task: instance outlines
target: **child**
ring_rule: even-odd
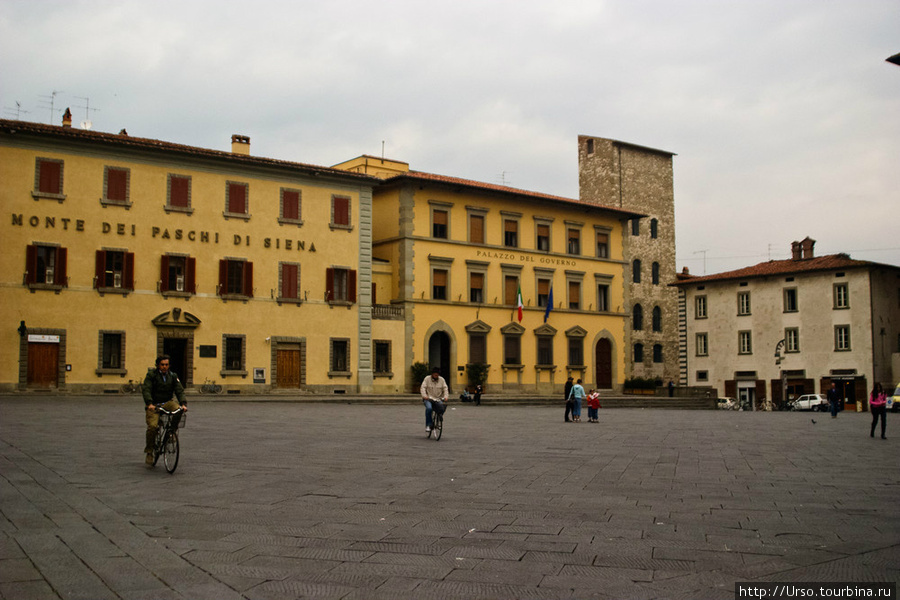
[[[591,389],[587,399],[589,422],[595,423],[599,423],[598,414],[598,410],[600,407],[600,400],[599,393],[593,389]]]

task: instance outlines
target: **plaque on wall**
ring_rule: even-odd
[[[199,357],[210,357],[215,358],[217,355],[217,346],[213,345],[199,345]]]

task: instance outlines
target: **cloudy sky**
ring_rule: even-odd
[[[419,0],[256,1],[206,0],[105,1],[0,0],[0,105],[3,117],[50,123],[60,122],[61,108],[71,107],[76,123],[90,119],[92,128],[228,151],[232,133],[249,135],[254,155],[328,166],[367,153],[409,162],[413,169],[577,198],[578,192],[576,138],[583,133],[674,152],[678,266],[701,275],[789,257],[790,242],[809,236],[817,240],[816,255],[847,251],[855,258],[900,265],[900,69],[884,59],[900,51],[900,3],[895,0]]]

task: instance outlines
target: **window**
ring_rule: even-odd
[[[598,258],[609,258],[609,233],[606,231],[596,231],[596,254]]]
[[[64,162],[60,160],[41,158],[36,158],[34,189],[32,195],[35,199],[42,198],[56,199],[61,202],[66,199],[63,193],[63,171]]]
[[[539,307],[546,308],[550,301],[550,292],[553,280],[545,278],[539,278],[537,281],[537,306]]]
[[[191,212],[191,177],[172,174],[168,174],[166,212],[173,211]]]
[[[708,381],[708,371],[702,370],[698,370],[696,373],[696,380],[699,382],[703,382]]]
[[[752,336],[750,331],[738,331],[739,338],[738,353],[740,354],[747,355],[752,354]]]
[[[568,367],[584,367],[584,338],[579,336],[569,336],[567,340],[568,342]]]
[[[550,251],[550,224],[537,224],[536,231],[536,250],[547,252]]]
[[[657,332],[662,332],[661,318],[662,320],[661,311],[659,306],[655,306],[652,311],[652,331]]]
[[[789,353],[795,353],[800,351],[799,334],[799,328],[785,328],[785,351]]]
[[[104,169],[104,177],[103,196],[100,201],[105,205],[123,205],[130,206],[130,169],[106,166]]]
[[[836,283],[833,288],[834,294],[834,309],[845,309],[849,308],[849,292],[847,283]]]
[[[226,182],[226,200],[225,217],[241,217],[245,218],[249,217],[249,184],[238,182]]]
[[[707,318],[707,298],[704,294],[704,296],[695,296],[695,318],[700,319]]]
[[[167,254],[161,256],[160,281],[160,293],[167,293],[172,292],[190,294],[196,294],[195,276],[196,268],[196,259],[188,256]]]
[[[737,297],[738,303],[738,315],[742,316],[751,314],[750,292],[739,292]]]
[[[100,340],[98,374],[109,373],[124,373],[125,331],[99,331]]]
[[[639,219],[632,219],[631,222],[631,232],[632,236],[639,236],[640,232],[640,223]]]
[[[708,356],[708,334],[705,332],[701,333],[697,333],[695,338],[696,352],[696,356]]]
[[[301,212],[301,190],[286,188],[280,188],[280,215],[279,222],[281,223],[302,225]]]
[[[470,272],[469,277],[469,301],[473,303],[484,303],[484,280],[485,278],[484,273],[478,272]]]
[[[223,374],[229,373],[234,374],[245,374],[246,370],[245,366],[246,362],[246,336],[234,334],[223,334]]]
[[[350,376],[350,339],[333,339],[330,340],[330,367],[329,376]]]
[[[485,364],[487,361],[486,335],[481,332],[469,332],[469,351],[468,364]]]
[[[485,242],[484,233],[485,216],[481,214],[473,214],[469,213],[469,242],[475,244],[482,244]]]
[[[654,363],[663,363],[663,348],[661,344],[653,344],[653,355],[652,359]]]
[[[641,304],[638,303],[633,306],[633,330],[638,331],[643,330],[643,310]]]
[[[537,347],[537,364],[542,365],[554,365],[553,354],[553,339],[551,336],[541,335],[536,337]]]
[[[518,221],[513,219],[504,219],[504,246],[514,248],[518,248]]]
[[[350,203],[350,198],[343,196],[332,196],[332,213],[331,228],[351,228]]]
[[[517,295],[519,284],[519,280],[517,276],[507,275],[504,278],[504,304],[515,306],[517,303]]]
[[[660,266],[658,262],[653,262],[651,266],[651,272],[652,284],[657,285],[660,283]]]
[[[641,259],[635,259],[632,264],[632,272],[633,270],[632,277],[633,283],[641,283]]]
[[[97,250],[95,257],[95,269],[94,288],[106,291],[126,291],[134,289],[134,253],[119,250]]]
[[[642,343],[636,343],[633,347],[633,362],[637,364],[643,363],[644,357],[644,347]]]
[[[658,220],[654,218],[650,222],[650,235],[652,239],[656,239],[658,236]]]
[[[850,325],[838,325],[834,327],[835,335],[835,351],[851,351],[850,336]]]
[[[282,301],[298,303],[302,301],[300,293],[300,264],[288,262],[280,262],[279,265],[278,300]]]
[[[597,310],[600,312],[605,312],[610,310],[609,305],[609,294],[610,286],[607,284],[598,284],[597,288],[598,292],[597,301]]]
[[[448,212],[445,210],[438,210],[436,209],[432,211],[432,237],[442,239],[448,239]]]
[[[572,228],[568,228],[567,231],[567,254],[579,255],[581,254],[580,237],[580,230]]]
[[[392,376],[391,345],[391,341],[387,340],[374,340],[374,376]]]
[[[586,151],[588,155],[592,155],[594,152],[594,139],[587,139],[586,142]]]
[[[26,247],[26,262],[24,278],[25,284],[31,288],[60,289],[67,286],[68,281],[67,274],[67,249],[60,246],[40,244],[33,244]]]
[[[504,334],[504,354],[503,363],[506,365],[521,365],[521,334]]]
[[[221,296],[239,296],[248,298],[253,296],[253,266],[252,262],[236,258],[234,259],[224,259],[219,261],[219,273],[218,294]]]
[[[432,269],[432,299],[437,300],[448,300],[448,271],[443,269]]]
[[[328,302],[341,303],[356,303],[356,291],[357,271],[344,268],[326,268],[326,299]]]
[[[581,306],[581,282],[577,281],[567,281],[568,293],[568,307],[572,310],[580,310]]]
[[[788,288],[784,290],[784,312],[798,312],[798,303],[797,288]]]

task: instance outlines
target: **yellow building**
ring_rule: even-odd
[[[229,392],[292,390],[361,392],[400,389],[404,381],[389,370],[402,362],[403,326],[391,312],[373,320],[370,282],[387,268],[371,257],[372,188],[379,180],[364,174],[251,156],[248,137],[232,136],[232,152],[216,151],[134,137],[0,119],[0,201],[5,217],[0,275],[3,341],[0,345],[0,391],[47,388],[76,392],[114,392],[130,380],[141,380],[158,353],[171,354],[173,367],[189,389],[215,379]],[[373,338],[381,342],[377,368]]]
[[[622,253],[625,221],[643,216],[635,212],[522,190],[409,170],[408,163],[363,156],[335,166],[349,171],[377,176],[385,181],[374,189],[372,244],[373,259],[393,270],[392,277],[376,278],[373,289],[377,309],[393,309],[403,323],[406,344],[402,363],[407,373],[417,361],[440,367],[455,392],[468,384],[475,364],[488,364],[487,387],[492,392],[556,394],[569,376],[584,379],[586,388],[621,389],[624,378],[625,326],[628,315],[624,308],[625,264]]]

